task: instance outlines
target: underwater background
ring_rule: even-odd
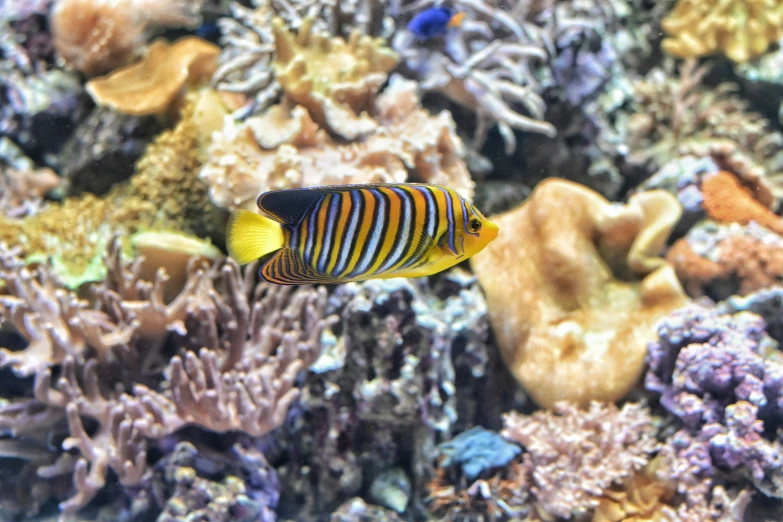
[[[226,522],[783,521],[783,150],[783,0],[96,0],[0,0],[0,521]],[[406,182],[444,185],[465,197],[501,228],[499,236],[469,261],[429,277],[284,287],[259,280],[257,262],[241,267],[225,254],[228,212],[256,209],[256,197],[271,190],[339,184]]]

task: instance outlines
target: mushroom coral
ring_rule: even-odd
[[[642,372],[647,342],[655,338],[654,323],[662,316],[688,301],[672,269],[659,255],[670,232],[682,212],[675,197],[663,191],[648,191],[633,195],[627,205],[611,203],[596,192],[578,184],[551,177],[539,184],[526,202],[517,208],[493,218],[501,230],[499,237],[470,261],[487,296],[490,318],[504,359],[511,371],[539,405],[550,408],[559,400],[568,400],[586,406],[591,400],[612,401],[620,399],[633,387]]]
[[[210,77],[216,68],[219,48],[215,45],[197,37],[185,37],[172,44],[162,39],[154,41],[146,56],[140,62],[113,72],[109,75],[91,80],[87,83],[86,88],[96,104],[111,107],[120,112],[132,115],[146,115],[164,112],[185,86],[197,83]]]
[[[671,36],[663,40],[662,47],[665,52],[683,58],[698,57],[722,52],[734,62],[745,62],[766,52],[769,47],[783,37],[783,3],[778,0],[679,0],[673,11],[662,23],[662,29]]]

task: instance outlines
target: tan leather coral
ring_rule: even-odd
[[[669,36],[663,40],[662,47],[667,53],[683,58],[699,57],[721,52],[735,62],[745,62],[766,52],[770,46],[783,37],[783,3],[779,0],[679,0],[670,15],[662,21],[662,27]]]
[[[539,184],[526,202],[513,210],[492,218],[501,230],[498,238],[470,261],[486,294],[491,321],[503,358],[512,372],[539,405],[551,408],[558,400],[569,400],[585,406],[592,400],[611,401],[620,399],[633,387],[642,372],[647,342],[655,338],[654,324],[662,316],[688,301],[672,269],[660,255],[671,229],[680,217],[681,209],[675,197],[663,191],[649,191],[634,195],[627,204],[612,203],[590,189],[572,182],[551,178]]]
[[[182,91],[184,87],[208,80],[216,68],[220,47],[197,37],[184,37],[172,44],[162,39],[157,40],[151,45],[147,54],[140,62],[118,70],[106,76],[91,80],[86,85],[86,89],[97,104],[111,107],[120,112],[133,115],[146,115],[164,112]]]
[[[397,54],[386,45],[383,39],[371,37],[354,32],[348,41],[321,33],[313,28],[315,18],[306,18],[296,34],[292,34],[282,19],[276,18],[273,22],[276,54],[273,64],[277,79],[287,95],[297,103],[307,108],[315,122],[347,139],[354,139],[375,129],[377,124],[364,112],[372,102],[387,78],[388,73],[398,64]]]

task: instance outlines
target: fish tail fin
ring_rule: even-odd
[[[246,210],[237,210],[232,212],[227,224],[226,241],[228,253],[235,261],[241,265],[249,263],[279,249],[284,246],[284,237],[280,223],[268,218]]]
[[[461,26],[466,14],[465,12],[458,12],[452,16],[448,23],[448,27],[457,27]]]

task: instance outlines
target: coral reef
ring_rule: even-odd
[[[783,218],[781,1],[767,0],[4,0],[0,11],[0,520],[38,520],[334,522],[702,521],[783,520]],[[225,255],[227,218],[236,208],[258,212],[254,200],[265,191],[336,184],[424,182],[454,188],[500,228],[499,236],[469,261],[431,277],[310,286],[276,286],[259,280],[260,260],[241,268]]]
[[[765,52],[773,44],[783,37],[783,6],[776,1],[766,2],[757,2],[745,0],[723,0],[716,2],[705,0],[679,0],[673,11],[662,21],[662,27],[670,36],[662,41],[662,46],[665,51],[673,55],[684,58],[698,57],[719,52],[736,62],[744,62]]]
[[[612,204],[596,193],[582,186],[562,180],[550,179],[539,184],[524,205],[494,218],[501,230],[513,230],[513,234],[500,237],[472,259],[471,263],[488,298],[490,315],[502,354],[511,371],[540,406],[550,407],[560,400],[569,400],[586,405],[592,400],[619,400],[633,387],[642,372],[647,342],[654,338],[653,326],[658,319],[688,301],[672,269],[659,254],[672,227],[679,217],[680,209],[674,197],[662,190],[635,194],[626,205]]]
[[[319,357],[321,336],[331,321],[325,317],[326,293],[305,287],[297,290],[255,284],[253,267],[244,274],[230,261],[216,272],[193,266],[187,284],[170,303],[164,303],[165,269],[159,271],[151,283],[140,278],[141,262],[123,263],[118,240],[114,242],[105,260],[111,277],[94,289],[95,306],[58,286],[45,270],[31,271],[10,251],[3,251],[3,279],[11,295],[4,296],[0,313],[28,342],[22,350],[3,349],[1,363],[21,376],[35,374],[34,398],[6,405],[0,412],[0,425],[17,437],[19,416],[30,416],[28,428],[55,429],[65,418],[70,436],[62,441],[62,450],[77,450],[77,455],[62,453],[55,463],[38,468],[39,476],[52,478],[72,474],[75,493],[60,505],[64,512],[72,513],[85,506],[105,485],[110,468],[123,486],[138,486],[147,480],[151,471],[147,463],[149,442],[169,436],[189,423],[217,431],[236,430],[255,435],[263,435],[284,422],[286,410],[297,394],[294,384],[297,372]],[[247,493],[236,480],[210,485],[197,481],[188,470],[173,471],[174,495],[185,495],[187,485],[233,498]],[[159,351],[163,340],[172,336],[182,348],[161,371],[166,356]],[[215,498],[216,505],[210,508],[218,511],[230,509]],[[36,418],[31,415],[35,407],[45,409]],[[176,502],[199,503],[198,496]],[[167,510],[176,510],[176,504],[169,503]],[[198,356],[187,348],[198,348]],[[277,502],[267,501],[259,509]]]
[[[401,465],[409,477],[411,489],[410,512],[421,510],[421,488],[430,477],[437,444],[447,439],[451,431],[483,414],[482,398],[476,396],[473,387],[476,380],[483,380],[488,368],[486,305],[473,279],[457,271],[433,288],[422,281],[394,279],[352,283],[338,287],[330,298],[326,314],[338,314],[341,320],[331,328],[338,337],[325,344],[321,356],[312,367],[303,388],[300,414],[292,421],[287,435],[281,435],[280,450],[286,457],[284,465],[278,469],[284,486],[281,503],[289,506],[279,514],[284,517],[297,518],[327,512],[359,493],[385,471]],[[368,431],[376,435],[366,437]]]
[[[48,206],[44,211],[23,220],[3,219],[0,239],[10,244],[18,245],[29,262],[50,262],[60,278],[73,289],[84,283],[101,280],[106,272],[101,256],[113,234],[122,232],[124,237],[137,231],[154,228],[179,230],[202,237],[219,237],[222,232],[221,220],[211,207],[206,188],[194,175],[206,157],[206,146],[209,134],[221,124],[226,110],[221,100],[212,91],[194,92],[184,108],[182,119],[175,128],[159,135],[136,164],[136,172],[128,182],[116,186],[105,196],[98,198],[91,194],[65,200],[62,204]]]
[[[751,184],[764,178],[777,198],[781,195],[778,179],[781,168],[780,145],[783,141],[783,137],[762,114],[750,111],[750,103],[736,95],[737,85],[727,81],[711,89],[703,83],[710,65],[698,67],[695,61],[689,60],[681,65],[677,74],[671,67],[653,69],[644,77],[632,82],[632,102],[615,111],[610,121],[601,124],[607,134],[600,139],[597,146],[619,164],[625,178],[637,181],[647,178],[668,161],[686,155],[713,157],[721,169],[731,172]]]
[[[414,83],[393,77],[390,86],[373,102],[372,117],[377,129],[359,141],[343,144],[333,139],[313,121],[309,112],[300,106],[276,105],[262,115],[251,117],[241,123],[228,120],[222,132],[215,136],[209,150],[209,159],[200,171],[200,178],[209,186],[211,199],[218,207],[256,209],[255,202],[258,195],[268,190],[333,184],[416,181],[450,186],[467,197],[471,197],[474,185],[464,163],[462,141],[456,136],[454,123],[447,111],[433,117],[421,107]]]

